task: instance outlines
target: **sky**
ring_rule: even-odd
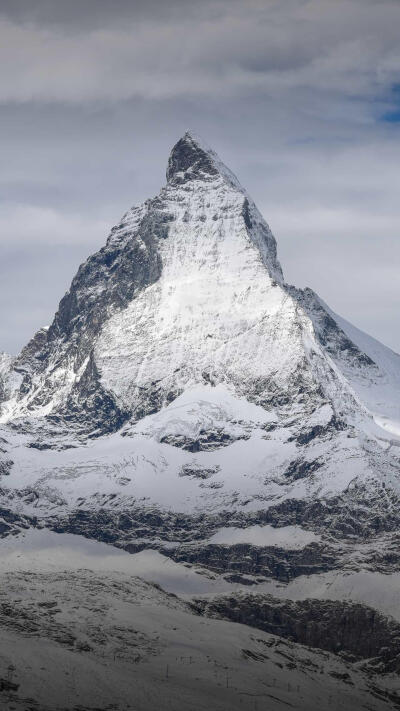
[[[16,354],[38,328],[49,323],[79,264],[104,243],[111,227],[129,207],[155,195],[165,181],[165,170],[170,148],[187,129],[202,136],[238,176],[263,213],[277,239],[279,255],[287,282],[313,288],[335,311],[400,353],[400,210],[399,187],[400,145],[400,1],[392,0],[166,0],[1,0],[0,5],[0,350]]]

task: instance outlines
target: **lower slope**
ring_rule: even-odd
[[[391,674],[377,675],[373,669],[321,650],[314,650],[258,629],[198,614],[191,603],[183,601],[152,584],[119,569],[114,557],[95,551],[92,557],[85,553],[69,555],[49,540],[41,557],[31,549],[28,555],[7,557],[7,572],[2,565],[0,599],[0,657],[3,673],[0,679],[0,701],[3,709],[53,711],[86,711],[114,709],[121,711],[152,711],[157,708],[181,711],[209,709],[220,711],[295,708],[301,711],[344,709],[383,711],[398,707],[397,678]]]

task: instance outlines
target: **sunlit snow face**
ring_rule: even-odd
[[[139,294],[127,308],[116,314],[105,324],[95,350],[95,356],[104,386],[130,407],[139,408],[144,391],[159,382],[167,401],[183,389],[209,380],[230,383],[241,392],[257,387],[262,399],[262,382],[272,378],[279,368],[282,388],[288,387],[288,381],[306,356],[303,337],[312,327],[296,308],[294,302],[276,282],[282,278],[275,256],[275,243],[269,229],[236,180],[232,183],[226,168],[221,167],[215,176],[186,181],[178,174],[177,182],[171,183],[161,195],[163,210],[174,219],[168,223],[168,237],[159,242],[162,271],[160,279]],[[246,205],[249,212],[246,222],[244,211]]]

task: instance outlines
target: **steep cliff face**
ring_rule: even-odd
[[[246,624],[298,643],[336,653],[339,652],[353,662],[363,660],[373,669],[376,668],[386,672],[400,672],[400,625],[364,605],[325,600],[312,600],[296,601],[278,600],[266,595],[248,595],[242,593],[237,595],[223,596],[210,601],[197,600],[198,609],[204,614],[219,617]]]
[[[112,231],[105,247],[91,257],[81,266],[73,280],[70,289],[61,302],[51,326],[38,332],[13,362],[11,373],[18,373],[19,379],[11,389],[11,396],[3,406],[3,419],[7,420],[30,415],[43,417],[55,413],[63,415],[67,421],[82,415],[84,423],[91,414],[96,423],[102,415],[105,421],[114,407],[112,396],[102,390],[93,354],[93,347],[104,323],[113,311],[124,308],[137,293],[160,276],[161,266],[157,245],[158,236],[165,234],[167,217],[159,212],[155,203],[150,201],[144,205],[129,212]],[[123,421],[122,416],[111,421],[111,427],[117,428]],[[86,424],[93,430],[91,423]]]

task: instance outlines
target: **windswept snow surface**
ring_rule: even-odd
[[[125,429],[126,433],[131,435],[140,434],[155,438],[159,443],[163,438],[181,435],[190,438],[198,438],[201,432],[210,430],[214,428],[228,430],[233,439],[237,439],[257,428],[261,429],[268,423],[274,422],[274,413],[248,402],[245,398],[238,398],[222,384],[218,384],[214,387],[197,385],[186,390],[169,405],[161,409],[158,413],[145,417],[132,427]]]

